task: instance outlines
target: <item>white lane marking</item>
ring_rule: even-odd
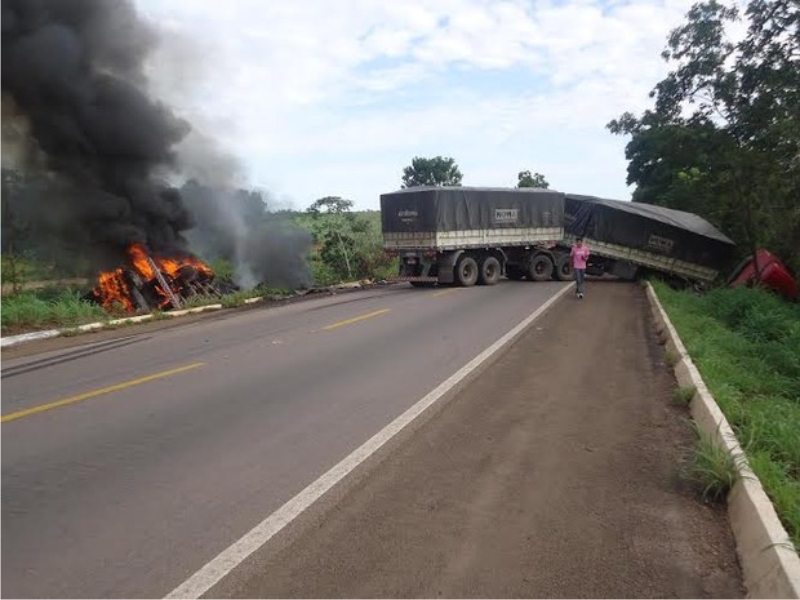
[[[200,598],[241,563],[283,529],[346,476],[378,450],[427,409],[434,404],[472,372],[514,339],[575,284],[569,284],[545,302],[542,306],[433,390],[345,458],[209,562],[170,593],[164,598]]]

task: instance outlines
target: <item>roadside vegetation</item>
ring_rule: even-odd
[[[41,330],[73,327],[92,322],[106,322],[134,316],[122,310],[108,312],[98,305],[84,299],[82,291],[75,289],[61,289],[55,286],[37,290],[21,292],[3,297],[0,313],[2,320],[2,335],[10,335]],[[217,304],[221,304],[224,308],[232,308],[244,305],[248,299],[258,297],[275,300],[287,297],[293,293],[289,290],[256,288],[252,290],[232,292],[221,297],[199,296],[186,300],[181,308],[188,309]],[[157,310],[152,312],[154,320],[161,320],[169,318],[168,311]]]
[[[352,202],[336,197],[317,200],[307,211],[290,213],[293,223],[310,234],[314,242],[307,260],[311,270],[311,287],[324,287],[351,281],[384,279],[397,271],[396,260],[383,253],[380,225],[380,213],[376,211],[351,211]],[[23,258],[8,251],[4,253],[2,270],[4,289],[0,314],[2,321],[2,336],[47,329],[72,327],[91,322],[101,322],[131,316],[123,310],[107,312],[99,306],[83,298],[95,281],[86,278],[83,285],[56,284],[57,277],[74,275],[38,259],[32,250]],[[193,297],[184,304],[186,309],[221,303],[226,308],[241,307],[249,298],[260,297],[276,300],[292,295],[295,290],[271,287],[263,283],[250,290],[236,289],[234,264],[229,260],[218,257],[209,261],[215,273],[217,283],[225,290],[233,290],[219,298],[209,297]],[[49,278],[54,284],[41,287],[38,282]],[[156,310],[156,318],[167,316]]]
[[[52,288],[46,288],[42,290],[20,292],[3,298],[0,313],[3,335],[10,335],[29,331],[72,326],[108,319],[110,315],[99,306],[83,300],[79,292],[71,289],[59,290]]]
[[[762,290],[743,289],[718,289],[701,296],[687,291],[676,291],[656,281],[653,286],[714,397],[734,429],[751,466],[761,481],[796,547],[800,549],[800,305],[788,303]]]
[[[737,458],[732,456],[709,435],[702,431],[696,424],[694,427],[697,440],[692,461],[687,470],[686,477],[702,485],[702,495],[704,499],[716,502],[724,501],[729,492],[738,480]]]
[[[744,2],[701,0],[688,11],[685,22],[669,34],[663,56],[669,73],[651,90],[652,106],[638,115],[628,112],[607,124],[611,133],[627,136],[628,184],[634,185],[633,200],[691,212],[707,219],[736,242],[742,257],[763,246],[777,255],[795,272],[800,272],[800,213],[797,202],[800,186],[800,121],[797,117],[800,98],[800,5],[794,0],[751,0]]]

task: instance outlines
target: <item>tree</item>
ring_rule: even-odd
[[[356,236],[361,226],[356,217],[351,211],[353,201],[336,196],[328,196],[319,199],[306,209],[306,214],[310,215],[312,219],[310,226],[312,232],[319,246],[319,254],[325,264],[337,275],[343,278],[353,279],[355,274],[354,265],[354,256],[356,244]]]
[[[327,196],[317,200],[305,210],[309,214],[315,215],[322,214],[345,214],[349,213],[353,205],[353,201],[336,196]]]
[[[674,66],[665,79],[658,83],[651,93],[655,106],[638,118],[628,112],[607,125],[613,133],[632,136],[625,153],[629,160],[628,183],[637,185],[633,199],[691,210],[705,216],[752,249],[763,243],[782,255],[794,268],[800,268],[800,254],[794,241],[800,237],[800,117],[800,7],[795,0],[751,0],[744,12],[748,32],[740,42],[731,41],[726,34],[727,27],[741,18],[736,7],[708,0],[691,7],[685,24],[671,32],[663,57]]]
[[[518,188],[534,188],[549,189],[549,184],[544,175],[537,172],[532,175],[530,171],[526,170],[518,173]]]
[[[422,186],[460,186],[463,176],[453,158],[445,158],[441,156],[431,158],[413,157],[411,165],[404,168],[402,179],[403,188]]]
[[[352,212],[353,201],[329,195],[316,201],[297,217],[297,221],[312,234],[315,241],[316,251],[312,257],[313,266],[317,283],[323,285],[335,283],[344,279],[360,279],[370,277],[385,277],[387,273],[396,269],[396,260],[388,256],[384,250],[380,226],[380,212]]]

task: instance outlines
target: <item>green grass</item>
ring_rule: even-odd
[[[800,547],[800,305],[788,303],[764,291],[747,289],[718,289],[703,295],[675,291],[657,281],[654,285],[660,299],[710,390],[734,429],[752,468],[761,481],[796,547]]]
[[[246,291],[242,291],[224,295],[221,300],[221,303],[224,308],[232,308],[244,306],[245,300],[255,296]]]
[[[685,405],[690,403],[694,397],[697,391],[694,386],[681,386],[675,390],[675,397],[678,402]]]
[[[110,325],[109,320],[124,318],[131,315],[122,309],[108,312],[101,307],[90,302],[83,300],[81,291],[77,288],[53,287],[18,293],[3,297],[0,312],[2,320],[2,335],[9,335],[51,328],[67,328],[91,322],[106,322],[106,328],[116,329],[133,323],[123,322]],[[242,306],[247,298],[267,296],[271,299],[277,299],[292,295],[292,291],[280,289],[257,288],[253,290],[236,292],[222,297],[196,296],[183,300],[182,308],[194,308],[216,304],[221,304],[227,308]],[[157,310],[152,313],[155,321],[170,318],[166,311]],[[65,335],[76,335],[80,332],[71,332]]]
[[[678,363],[680,359],[680,355],[672,349],[667,349],[665,352],[665,360],[668,366],[673,367]]]
[[[44,298],[32,292],[25,292],[4,297],[0,306],[0,320],[2,324],[2,334],[7,335],[19,332],[46,329],[55,327],[72,326],[102,320],[108,317],[107,313],[100,307],[82,299],[79,293],[72,291],[64,291],[49,298]]]
[[[708,435],[704,433],[695,425],[695,431],[698,437],[692,462],[687,471],[688,478],[699,483],[703,487],[702,494],[704,499],[712,501],[723,501],[739,477],[735,460],[724,448]]]
[[[221,299],[213,296],[198,295],[189,297],[181,300],[181,310],[186,309],[197,308],[221,303]]]

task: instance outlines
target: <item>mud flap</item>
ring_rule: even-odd
[[[454,268],[459,257],[463,254],[464,250],[457,250],[443,255],[439,261],[438,283],[445,284],[449,284],[454,283],[455,279]]]

